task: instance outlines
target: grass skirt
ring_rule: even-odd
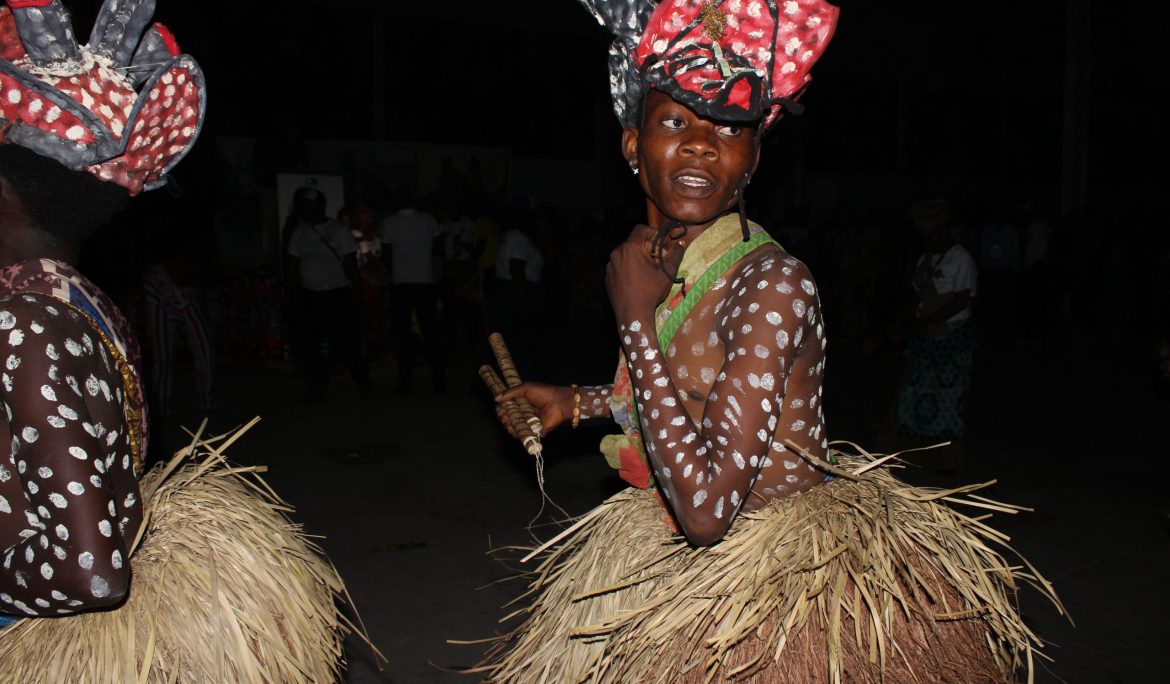
[[[1014,595],[1021,582],[1035,585],[1061,608],[1049,585],[1030,566],[1014,567],[991,547],[1007,541],[1003,536],[942,502],[962,503],[1002,512],[1019,510],[967,494],[983,485],[942,492],[903,485],[868,458],[839,455],[842,478],[740,516],[721,543],[696,549],[668,531],[656,493],[631,489],[619,493],[583,517],[553,545],[546,546],[527,593],[524,624],[499,639],[478,671],[499,682],[664,682],[749,681],[758,682],[1008,682],[1030,664],[1040,641],[1019,618]]]
[[[201,462],[182,464],[183,456],[151,470],[141,481],[145,518],[132,561],[132,578],[128,599],[117,609],[61,618],[20,620],[0,636],[0,668],[4,681],[23,682],[331,682],[339,679],[343,656],[342,638],[352,629],[334,601],[345,589],[336,571],[285,513],[291,510],[254,475],[258,468],[230,468],[219,456],[219,449],[201,441]]]

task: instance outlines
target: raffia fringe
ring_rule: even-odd
[[[256,421],[231,435],[206,440],[198,437],[169,463],[152,469],[141,482],[145,519],[131,560],[133,573],[128,599],[116,610],[86,613],[64,618],[21,620],[0,636],[0,681],[28,683],[237,682],[331,682],[339,680],[344,655],[343,640],[347,633],[365,634],[340,612],[336,599],[345,597],[344,585],[333,566],[286,515],[291,509],[258,477],[263,468],[230,467],[221,452]]]
[[[1064,612],[1050,584],[1023,559],[1010,564],[996,547],[1018,559],[1004,536],[947,503],[980,513],[1023,510],[971,494],[987,484],[944,491],[911,487],[898,481],[872,457],[837,454],[842,478],[740,517],[720,544],[697,550],[668,532],[656,495],[634,489],[619,493],[583,517],[574,531],[544,551],[516,616],[526,616],[522,625],[497,640],[479,671],[495,682],[899,682],[1007,682],[1028,675],[1041,641],[1020,618],[1015,595],[1022,583],[1034,586]]]

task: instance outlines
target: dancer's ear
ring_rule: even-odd
[[[638,168],[638,149],[639,129],[634,127],[624,127],[621,140],[622,153],[633,170]]]

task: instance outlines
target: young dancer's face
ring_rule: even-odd
[[[626,128],[623,135],[623,150],[628,160],[637,165],[641,184],[650,202],[651,212],[685,225],[696,226],[710,223],[735,205],[742,182],[755,168],[758,161],[759,139],[754,125],[714,121],[701,116],[662,92],[651,90],[645,99],[641,128]]]

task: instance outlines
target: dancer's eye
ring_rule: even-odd
[[[686,125],[680,117],[667,117],[662,120],[662,125],[669,129],[675,130],[683,128]]]
[[[717,132],[721,135],[727,137],[738,137],[744,130],[742,127],[734,125],[726,125],[717,127]]]

